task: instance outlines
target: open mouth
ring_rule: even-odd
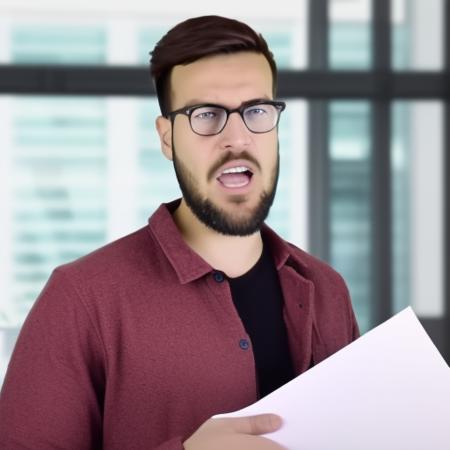
[[[222,185],[228,188],[240,188],[245,186],[249,184],[252,177],[253,173],[248,167],[244,166],[239,166],[226,169],[221,173],[217,179]]]

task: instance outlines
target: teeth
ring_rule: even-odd
[[[245,172],[250,170],[246,167],[244,166],[240,166],[238,167],[234,167],[227,169],[222,172],[223,174],[234,173],[240,173]]]

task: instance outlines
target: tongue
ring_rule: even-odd
[[[243,173],[230,173],[228,174],[223,174],[217,179],[225,186],[231,188],[242,187],[248,184],[249,182],[249,178],[247,174]]]

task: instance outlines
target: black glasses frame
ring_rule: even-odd
[[[237,111],[245,125],[250,132],[257,134],[261,134],[269,132],[277,127],[280,119],[281,113],[286,107],[286,103],[282,101],[262,100],[251,100],[253,101],[246,102],[237,108],[229,109],[224,106],[210,103],[198,104],[178,109],[168,113],[165,117],[171,120],[172,126],[176,115],[181,114],[186,115],[189,119],[189,123],[192,131],[196,134],[202,136],[213,136],[221,133],[225,127],[231,114]],[[197,108],[201,108],[203,107],[210,107],[219,108],[226,112],[226,119],[221,129],[214,133],[204,134],[196,132],[192,126],[191,119],[192,114]],[[268,130],[259,132],[251,130],[248,126],[244,118],[244,112],[247,108],[260,105],[272,105],[277,109],[278,113],[276,122],[272,128]]]

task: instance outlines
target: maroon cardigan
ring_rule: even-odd
[[[252,348],[240,348],[240,339],[249,339],[233,304],[228,283],[215,276],[214,270],[185,244],[172,219],[170,210],[177,206],[174,202],[160,207],[149,220],[149,226],[104,247],[74,262],[56,269],[31,311],[21,331],[6,376],[0,398],[0,448],[11,450],[47,450],[53,448],[72,450],[102,449],[113,450],[180,450],[184,440],[210,416],[239,409],[257,401],[257,386]],[[327,265],[284,241],[265,225],[262,232],[274,256],[284,296],[284,314],[295,371],[300,374],[349,343],[358,336],[358,330],[346,287],[340,276]]]

